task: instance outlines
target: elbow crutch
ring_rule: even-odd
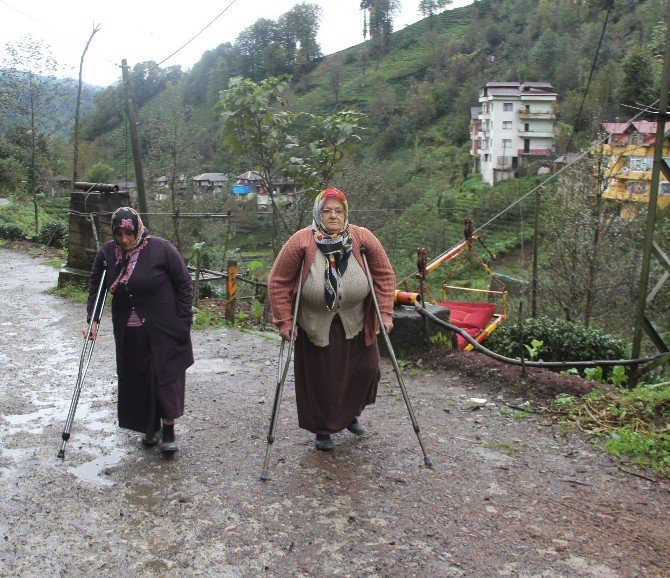
[[[375,292],[372,278],[367,260],[365,247],[361,247],[360,250],[362,256],[375,309],[380,325],[380,330],[382,334],[394,368],[409,415],[423,453],[425,465],[430,468],[434,468],[434,464],[430,456],[428,455],[420,434],[420,429],[414,414],[397,361],[397,360],[385,327]]]
[[[282,368],[282,361],[285,344],[285,340],[282,339],[279,356],[277,384],[275,394],[269,430],[267,437],[267,443],[263,467],[260,478],[265,481],[269,480],[270,476],[268,466],[271,448],[274,441],[278,415],[284,386],[290,364],[293,345],[296,335],[297,317],[299,308],[302,286],[302,279],[304,264],[304,258],[303,258],[300,269],[298,285],[294,307],[292,325],[287,353],[286,361]]]
[[[103,311],[107,294],[107,289],[105,285],[106,269],[103,269],[90,323],[89,323],[81,353],[78,373],[73,396],[62,435],[62,444],[57,456],[59,458],[64,459],[65,455],[65,447],[69,439],[74,417],[84,380],[90,364],[96,340],[90,339],[93,323],[97,322],[99,326]]]

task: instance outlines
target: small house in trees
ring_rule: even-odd
[[[260,174],[254,171],[247,171],[235,177],[235,183],[232,187],[233,194],[241,197],[248,198],[253,195],[266,192],[261,183],[261,178]]]
[[[657,126],[657,122],[647,121],[634,121],[621,123],[603,123],[603,128],[607,135],[601,146],[602,153],[607,159],[604,176],[605,184],[604,197],[622,202],[621,216],[635,218],[641,205],[649,203]],[[658,207],[664,208],[670,205],[670,184],[661,172],[658,193]],[[663,158],[670,165],[670,133],[666,132],[663,145]]]
[[[62,175],[58,175],[53,177],[52,181],[51,192],[51,196],[57,196],[61,195],[64,191],[68,191],[73,187],[72,178]]]
[[[193,177],[193,181],[195,185],[196,192],[202,192],[219,193],[225,190],[228,184],[229,176],[223,173],[215,173],[206,173]]]
[[[270,206],[270,195],[263,185],[261,177],[256,171],[248,171],[239,175],[235,179],[235,183],[232,187],[232,192],[240,200],[249,199],[255,197],[259,208],[264,209]],[[298,187],[294,180],[284,177],[277,177],[273,182],[274,188],[274,192],[273,196],[276,203],[281,203],[289,206],[293,204]]]

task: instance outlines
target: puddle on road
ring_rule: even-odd
[[[69,467],[68,472],[73,474],[81,481],[104,486],[110,486],[115,485],[113,481],[103,477],[102,473],[104,470],[121,462],[126,453],[120,450],[116,450],[107,455],[99,457],[91,461],[76,467]]]
[[[26,425],[32,422],[42,426],[39,430],[43,429],[44,423],[42,420],[46,417],[53,419],[55,412],[53,407],[48,407],[32,413],[2,416],[12,425],[15,426],[21,426]],[[31,433],[38,433],[37,430]],[[23,429],[22,427],[17,429]]]

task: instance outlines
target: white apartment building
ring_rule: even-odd
[[[474,171],[480,173],[484,181],[491,185],[518,176],[519,168],[536,158],[548,158],[553,143],[555,114],[554,107],[558,94],[548,82],[489,82],[480,92],[479,101],[481,106],[471,109],[471,151]]]

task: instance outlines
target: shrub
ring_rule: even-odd
[[[521,330],[524,344],[528,344],[534,339],[543,342],[539,355],[543,361],[565,361],[611,360],[624,358],[627,347],[626,342],[593,328],[565,320],[540,317],[533,319],[525,319],[520,330],[519,323],[506,323],[499,328],[485,341],[485,346],[499,354],[514,358],[521,357]]]
[[[61,222],[53,221],[45,223],[40,229],[39,236],[40,243],[48,246],[59,247],[63,247],[67,245],[68,237],[68,226]]]
[[[0,223],[0,238],[8,239],[9,240],[24,239],[29,236],[26,230],[22,227],[18,225],[11,223]]]

